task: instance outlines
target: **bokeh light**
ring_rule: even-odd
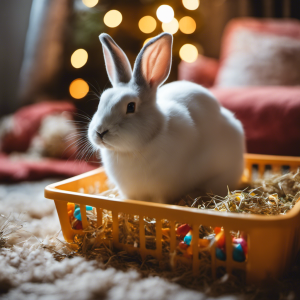
[[[98,4],[99,0],[82,0],[82,1],[86,6],[91,8],[92,7],[96,6]]]
[[[182,0],[183,5],[186,9],[191,10],[195,10],[199,7],[200,1],[198,0]]]
[[[194,19],[188,16],[181,18],[179,22],[179,28],[183,33],[188,34],[192,34],[196,29],[196,23]]]
[[[143,16],[145,17],[141,18],[138,24],[138,25],[140,29],[143,33],[150,33],[154,31],[156,27],[156,21],[153,17],[149,16]]]
[[[157,17],[160,21],[164,23],[168,23],[171,22],[174,17],[174,11],[172,7],[168,5],[163,5],[159,6],[156,12]]]
[[[83,67],[86,63],[88,59],[88,54],[86,50],[82,49],[78,49],[72,54],[71,59],[71,63],[74,68],[79,68]]]
[[[119,11],[115,10],[111,10],[107,12],[104,17],[104,22],[106,26],[113,28],[119,26],[122,21],[122,15]]]
[[[70,84],[69,91],[71,96],[76,99],[80,99],[86,96],[89,91],[89,86],[85,80],[79,78],[77,79],[76,79]]]
[[[148,38],[144,41],[143,46],[149,41],[154,37],[150,37]]]
[[[176,18],[172,18],[174,19],[171,22],[167,23],[162,23],[162,28],[164,32],[167,32],[171,34],[175,34],[178,30],[179,28],[179,24]]]
[[[195,62],[198,56],[198,51],[196,47],[194,45],[190,44],[185,44],[180,48],[179,55],[181,59],[189,63]]]

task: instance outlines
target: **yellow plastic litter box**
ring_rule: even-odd
[[[217,259],[215,253],[215,244],[210,248],[211,254],[211,262],[212,276],[216,276],[217,267],[225,267],[227,272],[230,273],[235,270],[245,270],[247,282],[259,282],[270,277],[279,278],[287,272],[294,260],[300,248],[300,201],[285,215],[273,216],[255,215],[231,213],[223,213],[179,206],[131,200],[123,200],[95,195],[88,192],[96,186],[100,187],[99,193],[107,189],[106,182],[107,178],[103,168],[100,168],[75,177],[45,187],[45,197],[54,200],[61,225],[63,235],[67,242],[72,242],[75,234],[82,234],[83,230],[72,229],[68,215],[67,206],[68,202],[76,203],[80,205],[83,229],[88,226],[85,206],[88,205],[96,208],[97,214],[97,223],[102,226],[102,210],[104,209],[112,212],[113,229],[111,242],[116,248],[139,253],[143,258],[149,255],[162,259],[162,224],[160,220],[165,219],[169,220],[170,226],[170,253],[174,252],[176,248],[175,223],[188,223],[192,228],[192,234],[193,240],[198,240],[200,225],[224,228],[227,256],[225,261]],[[300,158],[245,154],[245,169],[243,181],[249,182],[252,177],[252,165],[258,166],[258,175],[262,177],[267,166],[271,166],[272,172],[280,172],[283,166],[288,167],[290,171],[296,171],[300,164]],[[140,244],[138,248],[119,242],[118,213],[122,213],[139,216],[139,232]],[[247,233],[248,253],[246,261],[242,262],[234,261],[232,257],[233,246],[230,231],[241,231]],[[144,217],[156,218],[156,249],[146,249],[145,240]],[[198,243],[193,243],[192,247],[193,253],[191,264],[196,275],[200,267]]]

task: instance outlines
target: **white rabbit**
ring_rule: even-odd
[[[102,33],[99,38],[102,44],[107,72],[113,87],[104,91],[100,98],[98,109],[89,125],[88,136],[91,143],[96,149],[100,149],[103,164],[108,177],[119,189],[121,194],[124,198],[165,203],[169,203],[180,198],[190,192],[198,189],[219,194],[226,194],[227,184],[231,189],[237,186],[243,171],[244,135],[241,123],[235,118],[231,112],[221,106],[212,94],[202,86],[190,82],[180,81],[170,83],[160,87],[169,75],[172,57],[172,34],[162,33],[148,42],[141,50],[135,62],[133,73],[127,57],[110,36]]]

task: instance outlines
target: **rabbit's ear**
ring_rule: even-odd
[[[114,87],[120,83],[127,83],[131,80],[132,74],[132,70],[128,58],[122,50],[108,34],[102,33],[99,37],[100,41],[102,44],[105,61],[107,71],[110,81]]]
[[[152,88],[157,88],[166,80],[169,75],[171,66],[172,58],[172,43],[173,39],[171,34],[163,33],[152,39],[143,47],[138,56],[136,60],[134,68],[133,75],[135,82],[139,85],[146,85]]]

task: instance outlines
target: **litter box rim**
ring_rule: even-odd
[[[45,189],[45,198],[52,199],[82,204],[91,205],[91,201],[97,206],[101,207],[101,202],[107,204],[112,203],[112,207],[116,205],[120,206],[119,212],[124,211],[123,207],[125,207],[125,211],[127,211],[126,206],[132,206],[132,204],[141,208],[152,210],[156,208],[160,210],[171,210],[176,214],[181,211],[184,212],[188,212],[202,216],[206,216],[211,218],[210,222],[215,223],[222,223],[222,219],[230,219],[237,222],[242,221],[245,226],[259,227],[263,225],[264,226],[277,227],[288,226],[293,223],[293,219],[298,216],[300,209],[300,202],[296,204],[293,208],[284,215],[268,216],[264,215],[248,214],[229,212],[224,212],[186,207],[175,205],[158,203],[127,199],[118,199],[96,195],[86,194],[59,189],[58,187],[66,184],[72,182],[88,178],[89,177],[104,172],[104,168],[102,167],[96,169],[59,182],[48,185]],[[73,201],[69,201],[71,197]]]

